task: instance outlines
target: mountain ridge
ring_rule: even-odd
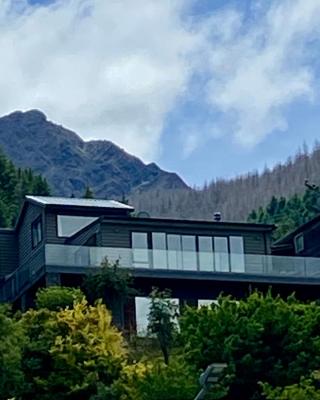
[[[0,118],[0,144],[5,154],[20,168],[30,168],[46,177],[52,189],[53,194],[68,196],[72,195],[79,196],[83,195],[85,188],[89,185],[97,197],[119,198],[143,187],[143,191],[158,189],[189,189],[184,181],[175,173],[164,171],[154,163],[145,164],[138,158],[128,153],[112,142],[107,140],[99,140],[85,141],[76,133],[48,120],[45,114],[38,110],[16,111]]]

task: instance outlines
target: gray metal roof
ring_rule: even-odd
[[[124,209],[132,211],[135,209],[128,205],[119,202],[114,200],[92,199],[76,198],[58,197],[36,196],[32,196],[28,195],[30,196],[26,196],[26,199],[42,205],[64,206],[85,207],[103,208],[114,209]]]

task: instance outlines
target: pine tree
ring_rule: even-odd
[[[39,175],[34,174],[31,169],[24,170],[20,168],[17,169],[11,161],[7,159],[5,155],[0,150],[0,227],[8,227],[14,225],[16,219],[23,200],[26,194],[43,195],[50,195],[50,190],[47,181]]]
[[[83,196],[83,198],[89,199],[93,199],[94,198],[94,194],[92,190],[91,190],[89,186],[87,186],[85,192]]]

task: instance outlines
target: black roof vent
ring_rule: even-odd
[[[219,212],[214,212],[213,217],[214,221],[216,222],[220,222],[221,220],[221,213]]]

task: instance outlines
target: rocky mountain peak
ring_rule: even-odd
[[[46,115],[38,110],[16,111],[0,119],[0,146],[8,157],[19,167],[30,168],[46,177],[52,189],[53,194],[69,196],[73,194],[80,197],[87,186],[91,187],[97,197],[118,198],[124,194],[129,194],[137,190],[160,189],[173,189],[188,188],[179,175],[162,170],[154,163],[146,165],[138,158],[129,154],[112,142],[105,140],[84,141],[76,133],[61,126],[48,121]]]

